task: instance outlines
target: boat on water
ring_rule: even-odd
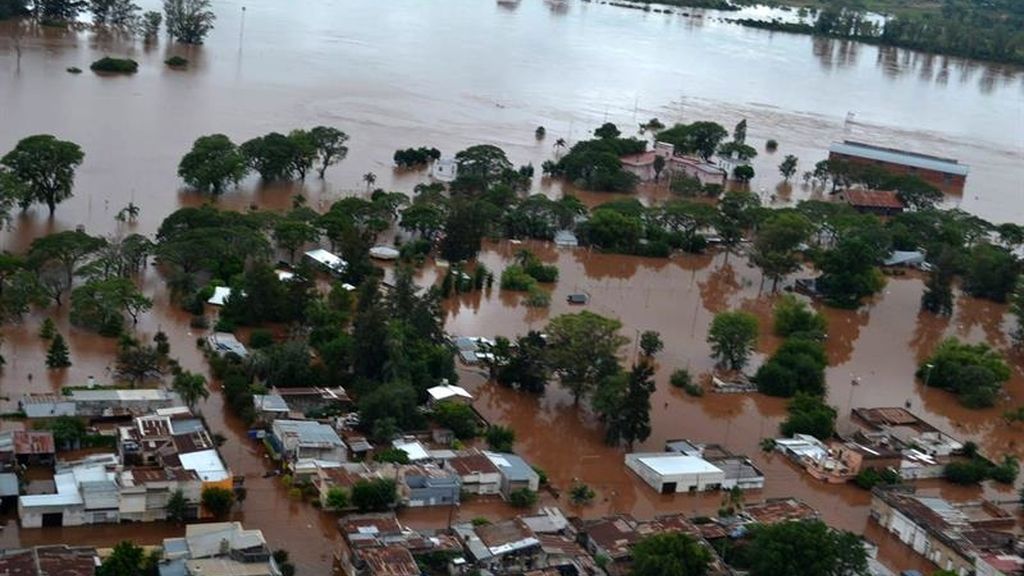
[[[388,261],[395,260],[399,257],[400,253],[396,248],[388,246],[379,245],[372,247],[369,251],[370,256],[375,259]]]

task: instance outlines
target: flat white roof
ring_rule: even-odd
[[[637,460],[661,476],[704,474],[725,474],[722,470],[704,459],[687,455],[668,453],[657,453],[653,454],[638,455]]]
[[[76,389],[70,391],[70,399],[75,402],[96,401],[151,401],[166,400],[171,398],[169,393],[165,390],[159,389],[98,389],[94,390],[84,389]]]
[[[193,471],[204,481],[211,482],[215,482],[227,479],[229,475],[219,455],[215,449],[209,449],[201,451],[184,454],[179,454],[179,459],[183,468]]]
[[[434,400],[439,401],[454,397],[460,397],[472,400],[473,396],[462,387],[453,385],[440,385],[427,390],[428,393]]]
[[[207,301],[207,303],[217,306],[223,306],[230,297],[232,293],[232,289],[230,287],[220,286],[214,287],[214,293]]]
[[[305,256],[333,270],[341,271],[347,266],[347,262],[340,257],[322,248],[315,249],[305,253]]]
[[[406,441],[401,439],[397,439],[392,442],[393,447],[407,453],[410,461],[415,461],[429,459],[430,455],[422,443],[417,440]]]

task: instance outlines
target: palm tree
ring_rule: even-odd
[[[367,187],[367,191],[369,192],[371,187],[375,184],[377,178],[375,174],[371,172],[367,172],[369,173],[364,174],[362,178],[365,183],[366,183]]]
[[[554,143],[553,147],[556,149],[556,153],[563,150],[568,146],[564,138],[558,138]]]
[[[182,399],[191,410],[200,399],[207,399],[210,394],[206,386],[206,380],[202,375],[185,371],[176,375],[172,384],[172,388]]]

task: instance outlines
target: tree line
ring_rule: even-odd
[[[163,0],[163,12],[145,11],[131,0],[0,0],[0,19],[21,16],[31,16],[44,25],[59,26],[76,22],[80,15],[87,12],[91,14],[93,26],[134,36],[141,36],[148,42],[156,38],[163,23],[169,37],[179,42],[189,44],[201,44],[213,28],[216,17],[212,10],[212,0]]]

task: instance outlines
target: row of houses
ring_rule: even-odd
[[[20,495],[16,501],[22,527],[74,526],[128,521],[141,522],[164,520],[168,515],[167,505],[172,494],[180,491],[186,502],[185,517],[198,518],[203,515],[200,505],[202,491],[212,487],[234,489],[234,478],[220,456],[216,443],[201,420],[182,405],[156,409],[154,413],[134,417],[122,423],[107,427],[116,442],[114,452],[93,454],[76,460],[56,460],[52,437],[38,443],[50,457],[35,462],[53,466],[52,490],[46,492]],[[83,413],[102,415],[88,419],[90,424],[113,413],[130,413],[141,410],[137,396],[112,394],[110,405],[106,406],[91,397],[84,403],[74,402],[76,418]],[[50,433],[17,431],[14,435],[37,435]]]
[[[939,497],[920,495],[912,487],[901,486],[897,487],[877,487],[872,491],[871,518],[905,544],[940,568],[964,576],[1018,576],[1024,573],[1024,543],[1015,535],[1016,517],[993,503],[985,500],[954,503]]]
[[[708,574],[714,576],[734,573],[717,555],[711,543],[719,539],[744,537],[751,525],[817,519],[817,512],[802,502],[792,499],[781,499],[750,505],[734,516],[694,521],[681,514],[667,514],[643,522],[625,514],[590,520],[568,517],[557,507],[542,508],[536,514],[498,521],[454,522],[446,529],[420,533],[405,526],[392,514],[352,515],[338,523],[343,537],[336,554],[339,565],[346,576],[420,576],[423,565],[444,561],[446,566],[431,565],[432,573],[446,572],[455,575],[485,573],[494,575],[563,576],[604,575],[619,576],[631,573],[633,547],[646,537],[666,533],[686,533],[708,549],[712,560]]]

